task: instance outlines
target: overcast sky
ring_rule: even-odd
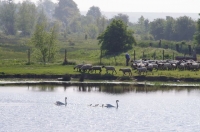
[[[79,10],[82,11],[88,11],[91,6],[95,6],[99,7],[101,11],[118,12],[164,12],[183,13],[200,13],[200,0],[73,0],[78,6]]]

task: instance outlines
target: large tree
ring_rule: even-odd
[[[91,6],[86,15],[86,16],[90,16],[96,20],[97,19],[101,17],[101,12],[99,7],[92,6],[92,8]]]
[[[174,19],[171,17],[167,16],[166,19],[159,19],[161,18],[156,19],[150,23],[150,33],[154,36],[155,40],[165,39],[167,40],[180,41],[187,40],[192,40],[194,34],[196,30],[196,25],[195,21],[194,21],[190,18],[186,16],[180,17],[176,19]]]
[[[42,0],[38,1],[37,5],[39,6],[37,6],[39,10],[43,10],[48,19],[53,19],[53,15],[55,11],[56,3],[55,3],[50,0]]]
[[[157,19],[150,23],[150,33],[154,36],[155,40],[165,39],[163,38],[165,37],[164,34],[165,20],[163,19],[159,19],[161,18]]]
[[[138,20],[137,25],[136,23],[134,28],[135,28],[134,32],[135,30],[136,34],[140,34],[143,39],[146,38],[146,39],[149,37],[147,37],[149,34],[149,20],[144,18],[142,15]]]
[[[193,36],[196,31],[196,24],[190,17],[184,16],[183,17],[179,17],[176,22],[175,29],[177,35],[175,36],[177,36],[176,40],[180,41],[185,40],[192,40]]]
[[[200,46],[200,19],[198,19],[197,24],[197,30],[194,36],[194,38],[198,46]],[[200,12],[199,15],[200,17]]]
[[[98,39],[99,43],[101,46],[101,50],[105,50],[107,54],[117,54],[121,52],[125,51],[131,48],[134,43],[136,44],[136,42],[133,36],[133,32],[132,30],[128,30],[126,25],[124,24],[122,20],[115,20],[115,18],[103,33],[99,35],[97,39]]]
[[[51,31],[46,31],[47,27],[47,24],[45,23],[39,23],[41,24],[37,24],[36,27],[35,31],[31,39],[31,44],[32,42],[33,47],[38,59],[42,61],[45,65],[46,62],[50,62],[55,58],[56,50],[57,33],[56,25],[54,25],[54,27],[49,30]]]
[[[66,24],[67,27],[70,23],[70,22],[74,20],[75,18],[80,16],[80,12],[78,8],[76,3],[72,0],[59,0],[58,5],[55,9],[55,17],[57,18]]]
[[[15,35],[16,31],[16,6],[12,0],[8,0],[10,1],[6,1],[1,5],[0,12],[0,16],[1,20],[0,22],[2,23],[0,23],[3,28],[4,33],[8,35]]]
[[[25,36],[31,35],[31,33],[35,25],[37,12],[35,4],[28,1],[24,1],[21,5],[20,3],[17,19],[17,25],[18,29],[22,31],[22,35]]]
[[[166,17],[166,22],[164,30],[165,39],[168,40],[175,40],[176,39],[175,30],[175,26],[176,22],[174,18],[169,16]]]

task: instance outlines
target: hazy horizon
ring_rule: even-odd
[[[186,16],[190,17],[194,20],[197,20],[200,16],[199,17],[198,13],[172,13],[164,12],[166,13],[162,12],[163,13],[155,12],[109,12],[101,11],[102,15],[106,16],[109,19],[120,13],[125,14],[129,16],[129,21],[132,22],[136,22],[138,21],[138,17],[139,18],[142,16],[150,21],[152,21],[157,18],[161,18],[165,19],[167,17],[165,16],[170,16],[174,18],[177,18],[182,16]],[[80,11],[81,15],[86,15],[87,11]]]
[[[148,1],[146,0],[139,0],[141,1],[135,0],[89,0],[85,1],[81,0],[73,0],[77,5],[78,9],[82,12],[88,11],[90,8],[90,7],[94,6],[99,7],[100,11],[105,12],[117,12],[130,13],[134,12],[139,13],[143,12],[144,13],[200,13],[200,7],[199,9],[200,1],[200,0],[155,0]],[[40,0],[29,0],[35,3],[36,3]],[[49,0],[55,3],[56,3],[59,1],[57,0]],[[21,2],[24,0],[13,0],[16,2]]]
[[[81,0],[73,0],[77,5],[80,11],[88,11],[90,7],[94,6],[99,7],[101,11],[110,12],[144,12],[167,13],[200,13],[200,7],[199,9],[200,1],[200,0],[157,0],[153,0],[149,1],[143,0],[137,1],[139,0],[89,0],[85,1]]]

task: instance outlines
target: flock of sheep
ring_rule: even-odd
[[[110,71],[111,71],[113,75],[113,73],[117,74],[117,72],[114,66],[94,66],[91,64],[79,64],[75,66],[74,65],[74,70],[85,72],[87,72],[85,71],[91,72],[95,71],[96,74],[96,71],[100,71],[98,72],[101,73],[103,67],[104,68],[106,69],[106,73],[108,73]],[[119,71],[122,71],[125,76],[127,72],[128,73],[130,74],[128,75],[132,75],[131,68],[120,68]]]
[[[132,61],[131,67],[133,68],[131,69],[135,69],[141,73],[147,73],[147,71],[151,71],[152,72],[154,70],[177,70],[175,69],[182,70],[187,70],[198,71],[200,67],[200,66],[199,62],[192,60],[135,60],[137,61]]]
[[[132,74],[132,70],[135,70],[136,73],[137,71],[139,75],[144,74],[148,72],[152,72],[154,70],[177,70],[175,69],[184,70],[189,70],[198,71],[200,67],[200,66],[199,62],[192,60],[133,60],[135,61],[131,61],[131,67],[129,68],[121,68],[118,70],[123,72],[123,75],[127,75],[125,74],[128,73],[130,77]],[[111,74],[116,73],[117,75],[117,72],[114,66],[94,66],[91,64],[79,64],[75,66],[74,65],[74,70],[85,72],[87,71],[92,73],[94,71],[99,71],[100,74],[103,68],[105,68],[107,74],[110,71],[113,73]]]

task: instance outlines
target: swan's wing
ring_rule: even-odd
[[[54,104],[59,105],[65,105],[65,104],[59,101],[55,101],[57,102]]]
[[[105,108],[106,107],[114,107],[114,106],[110,104],[106,104]]]

